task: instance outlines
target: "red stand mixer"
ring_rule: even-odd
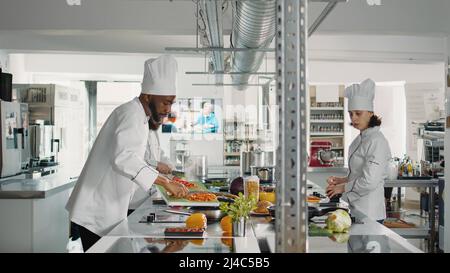
[[[336,154],[335,152],[331,150],[332,146],[332,142],[328,141],[320,141],[316,140],[311,142],[310,151],[310,157],[309,166],[312,167],[333,167],[334,163],[336,159]]]

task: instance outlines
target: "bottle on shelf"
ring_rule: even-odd
[[[408,177],[412,177],[413,175],[413,166],[411,160],[409,160],[407,164],[407,171]]]
[[[403,177],[405,172],[405,159],[406,155],[404,155],[403,159],[399,160],[398,172],[398,176],[401,177]]]
[[[419,161],[415,161],[414,167],[414,171],[413,175],[416,176],[421,176],[421,165]]]

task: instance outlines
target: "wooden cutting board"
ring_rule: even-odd
[[[398,219],[400,220],[398,220],[393,221],[385,220],[383,224],[387,227],[390,228],[415,228],[416,226],[415,224],[406,222],[406,221]]]

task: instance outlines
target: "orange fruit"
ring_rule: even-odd
[[[207,219],[205,214],[201,213],[196,213],[192,214],[187,218],[185,222],[187,228],[206,228],[207,226]]]
[[[233,239],[231,233],[229,232],[224,232],[222,235],[221,242],[225,245],[231,248],[233,243]]]
[[[220,222],[220,225],[223,231],[227,233],[231,233],[232,231],[232,218],[230,216],[226,216],[222,218]]]

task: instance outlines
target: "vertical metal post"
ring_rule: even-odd
[[[306,69],[307,9],[307,0],[277,0],[277,9],[276,58],[277,80],[277,100],[279,108],[279,144],[277,148],[277,177],[278,181],[277,192],[276,227],[276,252],[307,252],[307,243],[308,227],[306,193],[307,186],[306,181],[307,160],[306,143]]]
[[[429,248],[429,252],[434,253],[435,251],[435,239],[436,233],[435,226],[436,228],[435,219],[435,188],[432,184],[429,188],[429,203],[428,201],[429,209],[428,207],[429,213],[429,225],[430,231]]]
[[[450,35],[446,40],[447,56],[447,60],[445,63],[445,78],[447,84],[445,90],[446,90],[445,94],[446,98],[445,108],[446,124],[444,140],[444,158],[450,158]],[[443,224],[443,232],[439,232],[439,237],[442,238],[443,244],[443,249],[446,253],[450,252],[450,238],[448,238],[450,235],[450,201],[445,200],[443,208],[443,212],[441,220]],[[450,176],[450,164],[446,164],[444,171],[444,176],[446,179],[447,184]],[[450,186],[444,186],[443,191],[443,195],[450,196]]]
[[[95,81],[85,81],[86,91],[87,89],[88,95],[88,100],[89,122],[88,121],[89,128],[89,139],[88,152],[90,151],[96,138],[97,134],[96,130],[97,128],[97,82]]]

